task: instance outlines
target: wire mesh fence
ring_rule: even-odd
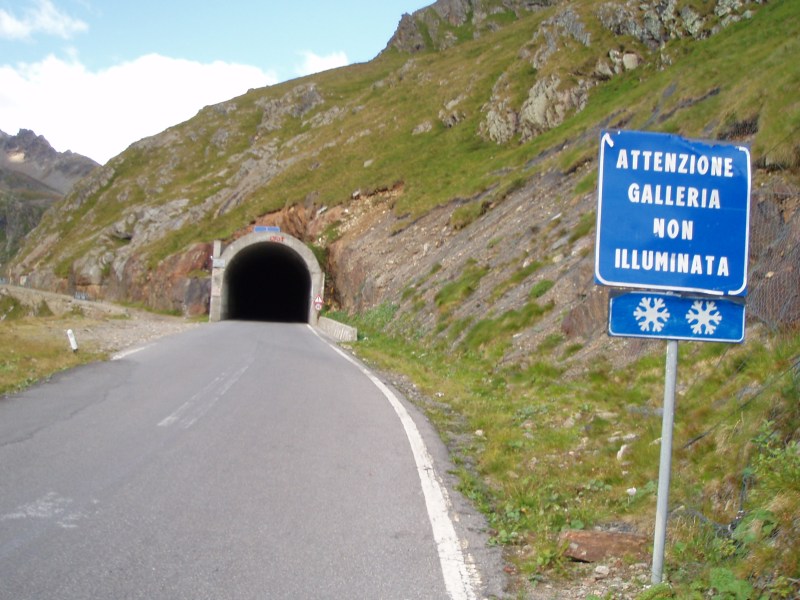
[[[773,178],[770,182],[754,189],[751,198],[750,249],[750,285],[747,306],[749,316],[758,320],[774,331],[796,328],[800,323],[800,210],[800,191],[788,184]]]

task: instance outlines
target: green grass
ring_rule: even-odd
[[[457,230],[462,229],[475,221],[488,211],[488,203],[481,201],[474,201],[456,208],[451,215],[449,222],[451,227]]]
[[[467,298],[475,292],[482,278],[488,273],[489,269],[487,266],[480,266],[473,260],[469,260],[459,278],[444,285],[435,296],[434,300],[440,315],[445,318],[449,316],[455,308]]]
[[[76,318],[83,320],[80,316],[54,317],[49,310],[39,306],[32,310],[21,308],[14,308],[14,317],[10,316],[0,322],[0,395],[19,391],[60,371],[100,359],[103,355],[95,349],[83,347],[77,352],[72,352],[65,333],[67,329],[74,326]],[[4,309],[10,304],[4,299]]]
[[[540,298],[550,290],[555,285],[554,281],[545,279],[539,281],[533,285],[529,293],[529,297],[532,299],[536,299]]]
[[[27,308],[17,299],[13,296],[9,295],[0,296],[0,321],[13,321],[21,319],[28,314]]]
[[[573,243],[579,239],[589,234],[596,224],[596,215],[595,210],[582,215],[578,223],[570,233],[568,242]]]
[[[542,262],[529,260],[525,262],[507,279],[498,284],[492,291],[489,302],[493,302],[500,298],[510,290],[519,285],[543,266]]]
[[[496,318],[486,318],[476,323],[467,333],[460,345],[463,351],[490,359],[498,360],[503,356],[513,334],[518,331],[524,330],[532,325],[554,307],[552,303],[541,305],[534,301],[530,301],[518,310],[511,310]]]

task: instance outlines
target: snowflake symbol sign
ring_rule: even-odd
[[[708,301],[696,300],[685,316],[691,326],[693,333],[709,335],[713,334],[722,320],[722,316],[718,309],[714,301]]]
[[[659,298],[644,297],[640,302],[633,314],[637,320],[641,331],[648,331],[659,332],[663,329],[664,325],[670,316],[663,299]]]

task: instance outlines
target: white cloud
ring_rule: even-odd
[[[339,67],[345,66],[350,63],[344,52],[336,52],[325,56],[321,56],[309,51],[304,51],[300,53],[303,58],[303,62],[296,69],[297,76],[303,76]]]
[[[50,0],[36,0],[31,7],[27,9],[21,19],[6,10],[0,9],[0,38],[20,40],[27,39],[38,33],[55,36],[65,39],[71,38],[74,34],[83,32],[88,30],[88,25],[84,22],[61,12]]]
[[[46,138],[59,151],[71,150],[103,163],[123,150],[132,143],[190,118],[204,106],[225,101],[254,88],[275,84],[277,77],[256,67],[222,62],[202,63],[150,54],[97,72],[90,71],[74,57],[66,61],[51,55],[40,62],[14,66],[0,65],[0,130],[13,135],[21,128],[31,129]]]

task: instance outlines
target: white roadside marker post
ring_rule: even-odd
[[[77,340],[74,333],[72,329],[68,329],[66,333],[70,344],[70,346],[73,352],[77,352],[78,346]]]

